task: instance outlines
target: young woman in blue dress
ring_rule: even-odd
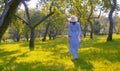
[[[82,31],[80,25],[79,21],[78,23],[78,18],[76,16],[72,15],[70,18],[68,18],[69,23],[68,28],[68,35],[69,47],[69,51],[72,56],[73,56],[73,60],[77,60],[78,58],[78,48],[80,47],[81,41]]]

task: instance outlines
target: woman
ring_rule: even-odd
[[[73,60],[79,59],[78,58],[78,49],[80,46],[81,39],[82,33],[80,26],[80,22],[79,24],[78,19],[77,17],[73,15],[74,16],[72,16],[69,18],[68,19],[69,23],[70,22],[68,26],[68,32],[69,46],[69,50],[72,56],[73,56]]]

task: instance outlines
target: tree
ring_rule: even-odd
[[[50,26],[50,22],[48,22],[45,27],[45,33],[43,35],[42,41],[46,41],[47,33],[48,35],[48,30]]]
[[[20,32],[21,36],[26,38],[27,42],[29,41],[30,30],[28,26],[25,24],[24,23],[24,22],[17,18],[17,20],[21,21],[21,24],[20,22],[15,25],[21,26],[18,28],[20,28]],[[24,10],[20,9],[16,14],[20,16],[21,16],[21,17],[26,19],[26,14],[25,16]],[[34,9],[30,10],[30,14],[32,12],[33,14],[33,10]],[[35,17],[35,19],[36,19],[36,18]]]
[[[49,14],[48,14],[44,17],[42,17],[42,19],[36,23],[34,24],[32,24],[31,20],[32,22],[29,12],[29,8],[27,6],[25,1],[22,1],[23,5],[24,5],[27,18],[27,21],[20,17],[21,16],[15,15],[15,16],[23,21],[30,29],[30,37],[29,48],[32,50],[34,50],[34,46],[35,36],[35,28],[39,25],[45,20],[49,17],[55,13],[53,11],[52,13],[51,7],[52,9],[53,1],[51,4],[49,10]]]
[[[99,19],[99,22],[101,26],[100,34],[108,34],[108,32],[109,28],[108,30],[109,25],[109,21],[107,17],[102,15]]]
[[[4,2],[5,6],[3,11],[2,12],[1,16],[0,17],[0,39],[1,41],[2,37],[7,29],[11,21],[12,17],[13,17],[15,12],[16,12],[18,6],[22,0],[17,0],[19,1],[13,0],[5,0]],[[3,1],[4,0],[2,0],[2,1]]]
[[[7,42],[6,41],[9,37],[9,30],[8,28],[2,38],[3,42]],[[1,41],[0,40],[0,42],[1,42]]]
[[[14,18],[13,16],[12,21],[10,25],[10,32],[12,36],[10,37],[12,37],[14,41],[19,42],[20,40],[20,38],[22,34],[21,35],[22,31],[22,30],[24,26],[22,23],[24,23],[22,21],[15,17]]]
[[[109,31],[107,39],[107,41],[112,41],[112,37],[113,33],[114,25],[113,17],[112,17],[115,10],[116,8],[117,10],[117,0],[102,0],[102,5],[101,5],[103,8],[104,13],[105,12],[109,12],[108,16],[109,22]]]
[[[100,25],[99,21],[97,21],[93,24],[94,34],[100,34],[101,25]]]
[[[66,21],[65,14],[62,14],[59,10],[58,12],[54,12],[56,13],[52,16],[46,21],[44,22],[46,23],[45,28],[45,33],[43,35],[43,39],[41,40],[45,41],[46,39],[47,34],[48,35],[50,40],[52,37],[53,39],[58,35],[62,35],[62,31],[63,33],[66,25]]]
[[[98,16],[96,17],[95,13],[94,12],[96,11],[96,7],[95,6],[99,7],[97,8],[98,10],[101,4],[101,1],[97,0],[91,1],[93,0],[91,0],[88,2],[88,6],[90,7],[90,13],[88,19],[87,19],[90,24],[90,29],[91,27],[90,34],[90,38],[93,38],[94,27],[93,26],[93,22],[95,19],[99,19],[100,15],[101,15],[101,11],[102,9],[100,7],[100,12]],[[91,22],[91,20],[92,20],[92,21]]]
[[[116,5],[117,1],[118,0],[109,0],[110,6],[111,4],[111,9],[109,13],[109,20],[110,24],[108,38],[107,36],[107,41],[112,41],[113,28],[113,24],[114,24],[112,16],[113,16],[113,12],[115,11],[116,7],[117,3]]]
[[[65,19],[65,15],[60,15],[60,13],[58,17],[57,15],[59,14],[57,14],[53,16],[53,19],[56,15],[57,17],[53,20],[52,20],[48,30],[49,39],[56,39],[54,38],[58,35],[62,35],[62,34],[64,31],[66,24]],[[51,19],[52,19],[52,18],[51,17]]]

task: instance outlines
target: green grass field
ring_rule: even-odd
[[[120,71],[120,35],[114,35],[113,38],[114,40],[111,42],[106,42],[106,40],[107,36],[95,36],[94,39],[89,39],[89,37],[85,38],[83,38],[83,41],[79,50],[79,57],[78,61],[71,61],[71,55],[69,54],[68,47],[68,42],[66,37],[58,38],[57,38],[54,40],[50,40],[46,42],[41,42],[40,40],[36,40],[35,49],[34,51],[30,51],[28,46],[28,42],[22,41],[18,43],[16,42],[4,43],[0,44],[0,71]]]

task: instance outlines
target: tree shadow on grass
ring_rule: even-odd
[[[26,54],[27,52],[24,53],[15,57],[11,57],[9,61],[6,62],[6,60],[4,60],[3,64],[0,64],[0,70],[5,71],[3,70],[8,71],[65,71],[66,70],[64,65],[61,63],[61,64],[57,62],[53,61],[55,62],[51,61],[50,61],[45,64],[43,64],[45,63],[40,61],[36,62],[38,61],[29,62],[31,61],[25,62],[16,63],[15,60],[17,60],[18,57],[22,57],[20,58],[24,57],[22,58],[26,57]]]
[[[7,56],[9,56],[16,53],[17,51],[18,53],[18,50],[14,51],[5,51],[0,49],[0,56],[1,58]]]
[[[2,51],[4,52],[0,52],[1,57],[0,58],[2,61],[2,63],[0,65],[0,71],[5,71],[3,70],[8,71],[16,71],[14,69],[17,64],[15,61],[18,57],[26,57],[26,53],[27,53],[29,52],[25,52],[21,54],[16,56],[11,56],[18,52],[18,50],[16,51],[12,51],[8,52],[4,51],[6,52]]]
[[[66,44],[68,42],[63,39],[67,39],[65,38],[57,38],[54,40],[49,40],[44,42],[36,40],[35,43],[35,47],[39,47],[40,46],[46,48],[52,47],[56,47],[58,45],[62,44]],[[29,47],[29,42],[24,42],[19,44],[21,45],[19,46],[24,47]],[[64,40],[61,40],[62,39]]]
[[[94,69],[93,65],[89,62],[92,61],[99,61],[97,62],[102,61],[104,62],[101,62],[107,66],[107,65],[111,63],[107,62],[110,61],[112,63],[120,62],[120,49],[119,51],[120,47],[120,39],[116,39],[111,42],[99,42],[99,43],[94,41],[95,40],[90,40],[88,41],[92,41],[94,42],[87,42],[91,45],[89,47],[85,42],[81,43],[85,45],[82,45],[82,50],[79,51],[79,57],[80,57],[77,61],[73,61],[74,65],[75,63],[76,68],[80,68],[84,71],[93,71]],[[84,46],[86,47],[83,47]],[[106,61],[107,60],[109,61]]]
[[[72,60],[72,61],[74,64],[76,69],[80,69],[79,68],[83,70],[84,71],[93,71],[94,68],[92,64],[88,61],[86,61],[86,59],[79,58],[78,60]]]
[[[101,49],[101,50],[97,52],[98,51],[92,51],[94,52],[90,54],[93,54],[94,53],[99,56],[103,58],[104,59],[106,59],[110,61],[111,62],[120,62],[120,49],[119,51],[120,47],[120,39],[116,39],[110,42],[97,43],[92,46],[95,48]]]
[[[84,49],[85,49],[85,50],[81,51],[80,49],[79,56],[79,57],[78,61],[73,61],[74,65],[75,65],[75,69],[73,69],[73,71],[78,71],[77,69],[85,71],[93,71],[94,69],[93,65],[92,64],[91,62],[90,64],[90,60],[92,60],[93,61],[98,59],[108,60],[112,62],[116,62],[120,61],[120,55],[119,57],[120,51],[120,50],[117,50],[120,48],[119,45],[120,40],[114,40],[116,41],[105,43],[107,42],[100,43],[96,43],[94,44],[90,42],[88,43],[92,45],[86,45],[86,47],[81,49]],[[10,67],[10,69],[15,66],[14,70],[12,71],[67,71],[66,67],[65,69],[65,64],[61,62],[61,63],[60,65],[58,61],[58,64],[56,61],[58,60],[45,64],[42,64],[45,62],[41,62],[39,61],[40,62],[27,63],[25,62],[21,63],[17,63],[13,62],[18,58],[16,57],[20,57],[22,58],[26,57],[26,53],[22,53],[24,54],[20,54],[19,56],[10,58],[9,62],[4,64],[4,66],[2,65],[0,65],[0,70],[3,70],[3,68],[7,68],[5,69],[9,71],[11,70],[6,69]],[[42,49],[42,51],[49,51],[54,53],[52,55],[51,53],[48,57],[54,56],[58,56],[62,59],[67,56],[68,58],[66,59],[70,59],[69,53],[68,53],[65,51],[64,50],[68,49],[67,48],[65,45],[65,49],[64,46],[65,44],[66,46],[66,42],[67,41],[63,42],[64,40],[62,41],[61,41],[53,42],[55,41],[43,43],[36,43],[36,46],[38,46],[38,49]],[[116,53],[112,52],[115,50],[119,51],[117,53],[115,52]],[[5,56],[3,55],[7,56],[8,55],[9,57],[9,53],[5,54],[2,55]],[[10,55],[16,53],[14,52],[12,53],[10,53]],[[4,60],[5,63],[7,61],[3,59],[2,59],[3,60]],[[72,70],[68,69],[68,71],[72,71]],[[60,59],[56,57],[55,57],[53,58]],[[90,40],[94,42],[96,41],[92,40]],[[27,46],[25,43],[25,47]],[[56,62],[54,65],[54,63],[52,62]],[[89,48],[87,51],[86,49]],[[113,46],[113,43],[115,45]],[[0,50],[0,51],[4,51],[2,50]],[[83,43],[85,44],[84,41]],[[116,48],[112,48],[114,47],[115,47]],[[3,53],[5,52],[0,52]],[[24,46],[23,44],[22,46]],[[59,48],[58,46],[59,44]],[[103,60],[99,60],[101,61]],[[57,64],[59,65],[56,65]]]
[[[83,71],[93,71],[94,68],[93,65],[89,62],[89,57],[85,57],[88,56],[86,55],[86,56],[84,55],[85,52],[82,53],[81,52],[79,56],[81,56],[82,55],[82,57],[79,57],[79,59],[77,61],[72,61],[75,66],[75,68],[69,71],[72,71],[73,70],[73,71],[79,71],[79,70],[83,70]],[[59,56],[61,59],[69,58],[70,60],[72,59],[70,58],[71,56],[69,52],[66,52],[62,50],[68,50],[64,48],[58,48],[56,49],[57,51],[54,51],[54,53],[52,54],[52,56]],[[62,46],[61,46],[62,47]],[[62,51],[63,51],[63,52]]]
[[[35,62],[33,63],[19,63],[16,68],[16,71],[65,71],[65,68],[61,65],[56,65],[52,64],[54,65],[49,65],[49,62],[48,65],[46,65],[48,64],[44,65],[40,62]],[[26,68],[26,66],[27,66],[27,67]]]

